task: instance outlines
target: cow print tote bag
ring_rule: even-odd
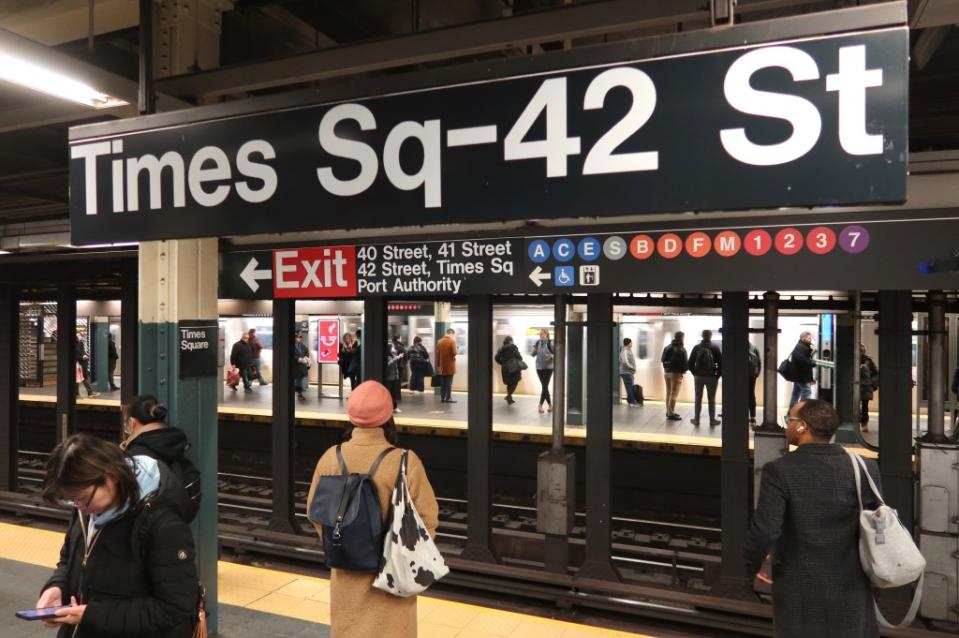
[[[430,536],[414,506],[408,490],[407,471],[408,452],[404,451],[390,503],[389,526],[384,542],[382,567],[373,583],[374,587],[393,595],[401,597],[414,596],[423,592],[433,583],[447,574],[449,570],[438,548]]]

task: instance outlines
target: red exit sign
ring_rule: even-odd
[[[278,298],[306,298],[353,297],[357,294],[355,246],[326,246],[324,247],[273,250],[274,295]]]

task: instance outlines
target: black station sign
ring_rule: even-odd
[[[246,115],[105,137],[72,140],[70,166],[72,240],[75,244],[407,225],[545,218],[607,217],[626,214],[899,202],[906,199],[908,28],[900,27],[841,35],[812,37],[579,68]]]
[[[758,219],[719,220],[714,224],[703,224],[703,219],[679,223],[597,227],[593,233],[583,235],[582,228],[541,237],[497,237],[435,241],[279,248],[267,251],[221,254],[220,296],[249,299],[277,297],[324,299],[381,296],[396,300],[504,293],[524,294],[686,292],[769,289],[790,290],[825,289],[869,289],[881,282],[884,289],[951,289],[959,286],[959,215],[926,216],[892,210],[866,213],[796,214]],[[243,279],[263,263],[272,263],[255,282]]]
[[[179,354],[179,379],[197,377],[213,377],[217,375],[218,353],[218,322],[214,320],[184,320],[177,323],[177,339]]]

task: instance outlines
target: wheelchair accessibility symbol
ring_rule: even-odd
[[[555,268],[554,276],[555,286],[565,286],[570,287],[575,285],[575,271],[573,266],[559,266]]]

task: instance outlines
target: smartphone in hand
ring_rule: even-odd
[[[52,619],[55,617],[58,610],[69,608],[71,605],[64,605],[60,606],[35,609],[20,610],[15,612],[16,617],[26,620],[45,620]]]

